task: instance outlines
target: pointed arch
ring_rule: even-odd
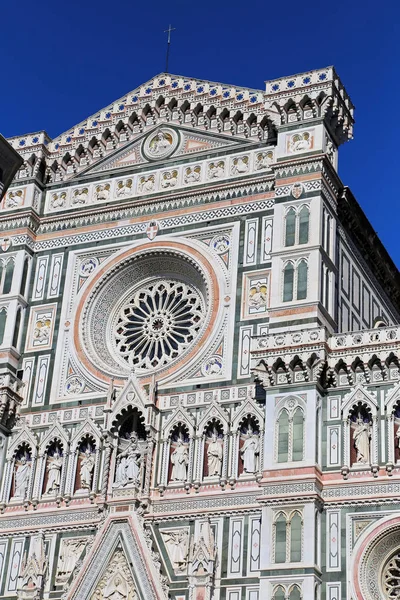
[[[288,261],[285,265],[283,271],[283,302],[288,302],[293,301],[294,291],[294,265],[292,261]]]
[[[287,554],[287,515],[283,512],[279,512],[274,521],[274,563],[285,563]]]
[[[298,233],[298,244],[307,244],[309,240],[309,227],[310,211],[308,205],[304,205],[299,209],[298,216],[299,220]]]
[[[285,247],[290,247],[295,245],[296,231],[296,226],[297,214],[295,208],[289,207],[285,215]]]
[[[140,600],[165,600],[166,596],[161,579],[159,566],[154,563],[146,541],[143,529],[136,514],[132,513],[129,517],[123,517],[112,515],[108,518],[103,528],[97,535],[93,545],[84,560],[78,576],[67,593],[67,600],[81,600],[85,598],[91,598],[109,563],[105,565],[103,559],[104,555],[110,560],[117,548],[121,548],[124,557],[130,568],[133,582]]]
[[[15,265],[15,261],[14,257],[10,257],[6,264],[4,280],[3,289],[2,293],[4,294],[8,294],[11,292],[14,272]]]
[[[0,345],[2,345],[4,341],[4,338],[7,320],[7,308],[6,306],[2,306],[1,308],[0,306]]]
[[[297,266],[297,286],[296,284],[297,292],[297,300],[303,300],[307,298],[308,282],[308,264],[305,259],[301,259]]]
[[[12,343],[12,346],[18,350],[21,325],[22,317],[22,308],[19,306],[17,310],[14,328]]]

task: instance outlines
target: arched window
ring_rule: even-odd
[[[29,263],[28,259],[25,259],[24,264],[22,276],[21,281],[20,289],[20,293],[23,297],[25,294],[25,290],[27,277],[29,265]]]
[[[278,587],[274,589],[273,598],[272,600],[285,600],[286,597],[284,588],[282,586],[278,586]]]
[[[301,593],[300,589],[296,584],[291,590],[289,596],[289,600],[301,600]]]
[[[306,299],[307,295],[307,289],[308,267],[306,260],[301,260],[298,265],[297,270],[297,300],[301,300]]]
[[[278,462],[288,462],[289,435],[289,421],[288,412],[284,409],[282,411],[278,420]]]
[[[290,208],[286,214],[285,227],[285,246],[287,247],[295,245],[296,229],[296,212],[294,208]]]
[[[0,345],[3,344],[7,317],[7,311],[5,307],[4,307],[0,309]]]
[[[309,218],[310,214],[307,206],[303,206],[299,213],[299,244],[307,244],[309,240]]]
[[[301,560],[302,531],[302,521],[301,517],[299,513],[295,513],[292,518],[290,524],[290,562],[300,562]]]
[[[302,556],[303,523],[302,516],[297,509],[289,516],[283,512],[279,512],[274,522],[274,562],[278,564],[283,563],[302,562]]]
[[[14,270],[14,262],[13,260],[9,260],[6,267],[3,290],[3,294],[7,294],[10,293],[11,289]]]
[[[21,316],[22,310],[18,309],[16,317],[14,332],[13,336],[12,345],[15,349],[16,347],[17,349],[19,336],[21,321]]]
[[[304,434],[304,426],[303,411],[298,407],[295,411],[293,417],[293,424],[292,447],[292,460],[295,461],[303,460],[303,446],[304,442],[303,438]]]
[[[284,271],[283,294],[283,301],[286,302],[293,300],[294,276],[294,269],[293,264],[290,262],[285,265]]]
[[[275,563],[286,563],[286,550],[287,520],[285,514],[280,514],[275,523]]]

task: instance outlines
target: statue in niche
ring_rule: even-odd
[[[117,462],[114,487],[124,487],[128,485],[133,485],[138,483],[139,478],[141,453],[138,444],[138,440],[136,432],[132,432],[128,440],[121,439],[120,442],[123,448],[122,452],[117,457]]]
[[[215,476],[221,476],[223,455],[223,448],[221,440],[218,438],[218,434],[215,429],[211,436],[211,441],[208,443],[207,452],[208,476],[212,477]]]
[[[183,529],[165,532],[162,533],[168,552],[172,564],[175,571],[183,572],[187,566],[188,553],[189,549],[189,543],[188,545],[189,538],[187,530]]]
[[[177,441],[177,445],[171,455],[171,462],[173,465],[171,477],[173,481],[179,481],[183,482],[187,480],[187,468],[189,460],[189,456],[187,447],[180,436]]]
[[[61,479],[62,459],[58,447],[56,447],[52,456],[49,455],[47,465],[48,477],[45,492],[45,494],[57,494],[60,488]]]
[[[89,445],[81,455],[80,474],[81,488],[84,489],[90,490],[91,488],[93,473],[95,464],[95,460]]]
[[[259,439],[258,435],[254,432],[250,423],[249,424],[247,430],[246,438],[244,444],[240,450],[240,454],[243,461],[243,469],[245,473],[250,474],[254,474],[257,470],[257,465],[259,452],[260,448]]]
[[[29,483],[30,476],[31,470],[31,464],[29,463],[26,455],[23,455],[20,460],[19,464],[16,468],[15,473],[15,486],[14,497],[24,499],[26,495]]]
[[[356,457],[357,463],[364,464],[370,464],[370,448],[371,430],[371,426],[368,422],[364,422],[362,417],[359,413],[355,426],[353,434],[354,446],[356,450]]]
[[[63,539],[61,542],[60,552],[56,575],[56,580],[61,583],[69,578],[69,576],[75,568],[76,564],[80,557],[86,545],[87,541],[88,540],[80,538],[81,539]]]

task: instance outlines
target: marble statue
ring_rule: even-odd
[[[365,423],[360,416],[357,419],[355,428],[353,436],[354,444],[356,451],[356,457],[357,463],[366,464],[370,464],[370,447],[371,431],[371,427],[369,423]]]
[[[211,437],[211,441],[208,445],[207,452],[208,476],[221,476],[222,464],[223,450],[221,441],[218,439],[218,435],[214,432]]]
[[[31,465],[27,460],[26,456],[23,456],[20,461],[20,463],[16,469],[15,476],[15,485],[14,498],[25,498],[29,483],[30,474],[31,470]]]
[[[189,457],[187,447],[183,442],[181,438],[178,438],[177,445],[171,455],[171,463],[173,464],[172,475],[172,480],[177,481],[186,481],[187,477],[187,466],[189,461]]]
[[[47,464],[48,477],[45,492],[45,494],[57,494],[60,488],[61,481],[61,477],[62,459],[58,450],[59,449],[55,449],[53,456],[49,456]]]
[[[80,472],[81,488],[86,489],[91,489],[92,480],[95,463],[95,460],[90,448],[86,448],[85,452],[82,455],[80,468]]]
[[[240,451],[241,457],[243,461],[243,468],[245,473],[251,474],[256,472],[257,468],[257,459],[259,452],[259,439],[252,429],[249,425],[247,433],[247,438],[244,443]]]
[[[139,479],[140,467],[140,458],[141,454],[138,445],[137,435],[134,431],[130,436],[129,441],[124,450],[117,456],[117,464],[115,476],[115,482],[114,487],[123,487],[127,485],[136,483]],[[126,442],[126,440],[122,440],[122,442]]]

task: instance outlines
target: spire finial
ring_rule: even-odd
[[[168,73],[169,71],[169,58],[171,39],[171,32],[177,28],[172,28],[171,24],[170,24],[168,29],[163,31],[165,32],[163,33],[168,33],[167,43],[166,62],[166,67],[165,72]]]

